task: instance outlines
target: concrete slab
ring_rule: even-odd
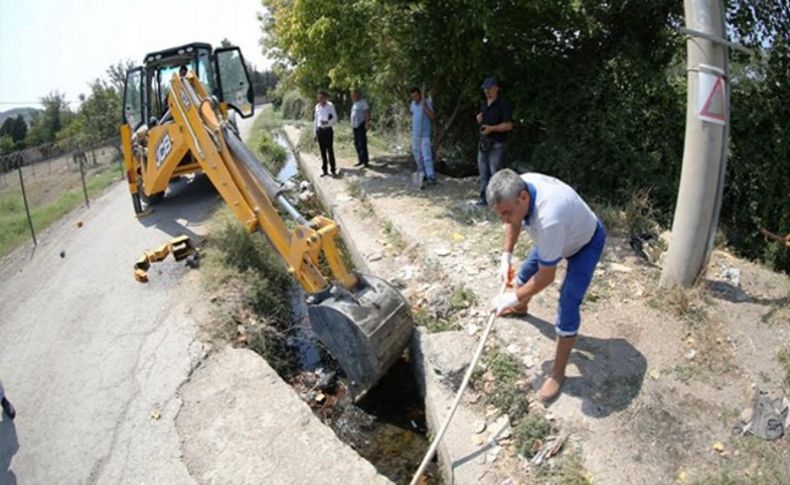
[[[192,476],[200,483],[270,484],[387,484],[392,482],[377,473],[374,467],[336,437],[332,431],[318,420],[307,406],[265,361],[251,351],[244,349],[225,348],[208,357],[181,388],[183,404],[175,422],[182,437],[183,459]]]

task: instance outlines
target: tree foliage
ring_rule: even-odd
[[[27,135],[26,144],[29,146],[53,142],[57,139],[57,133],[69,123],[73,117],[73,113],[70,110],[64,94],[58,91],[54,91],[40,99],[43,110],[34,114],[32,119],[30,128]]]
[[[23,115],[20,114],[15,117],[10,117],[5,119],[2,125],[0,125],[0,137],[6,136],[11,140],[12,146],[10,150],[17,149],[23,148],[28,129],[26,121],[24,119]]]
[[[268,11],[261,17],[265,48],[291,73],[284,83],[311,97],[318,88],[330,88],[342,104],[348,88],[361,87],[374,107],[374,120],[382,125],[405,117],[409,85],[426,86],[433,96],[437,114],[436,147],[445,173],[475,174],[476,115],[481,99],[480,83],[487,75],[495,75],[514,108],[515,128],[510,137],[509,164],[555,175],[577,187],[587,197],[623,204],[639,191],[649,190],[662,223],[668,224],[673,213],[682,160],[686,102],[686,53],[684,39],[676,30],[683,22],[682,2],[671,0],[573,0],[562,2],[550,0],[347,0],[262,0]],[[726,4],[728,35],[765,53],[758,59],[733,55],[731,149],[727,188],[721,217],[732,243],[747,256],[765,258],[785,270],[790,270],[790,257],[758,238],[759,225],[780,232],[790,231],[788,132],[789,14],[788,1],[762,2],[730,1]]]

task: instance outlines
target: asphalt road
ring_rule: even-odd
[[[87,208],[73,212],[40,237],[41,244],[34,250],[21,248],[0,264],[0,379],[17,410],[16,421],[0,420],[0,484],[101,483],[193,483],[182,458],[182,443],[174,422],[181,406],[178,390],[206,352],[198,337],[198,323],[209,311],[201,297],[196,273],[170,258],[151,268],[149,284],[139,284],[132,276],[132,266],[146,249],[152,249],[181,234],[196,236],[205,230],[205,220],[219,204],[219,198],[204,176],[192,183],[178,182],[154,214],[142,220],[135,219],[126,185],[119,182]],[[253,120],[240,120],[241,131],[248,132]]]

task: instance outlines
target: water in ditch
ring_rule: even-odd
[[[406,352],[387,373],[356,405],[350,398],[339,366],[321,346],[311,329],[303,292],[296,286],[291,295],[291,301],[294,317],[294,326],[289,343],[297,355],[299,369],[291,379],[290,384],[321,420],[333,429],[337,436],[375,466],[379,472],[396,483],[409,483],[429,446],[426,434],[425,410],[412,365]],[[298,182],[299,166],[289,144],[282,134],[276,134],[275,141],[286,149],[287,155],[286,163],[276,176],[280,182]],[[428,472],[433,477],[439,476],[434,466]],[[435,477],[424,483],[440,483]]]

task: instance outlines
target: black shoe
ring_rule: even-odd
[[[0,406],[2,406],[2,410],[12,421],[15,417],[16,413],[14,408],[10,402],[4,397],[3,397],[1,402],[0,400]]]
[[[366,166],[367,165],[361,162],[358,162],[354,164],[354,167]]]
[[[325,177],[329,175],[329,173],[325,171],[321,174],[320,178],[321,177]]]
[[[331,173],[331,175],[334,179],[335,178],[339,175],[336,173],[337,172],[333,170]]]
[[[484,207],[488,205],[486,200],[481,198],[475,202],[475,206],[482,207]]]
[[[426,185],[429,186],[436,186],[437,184],[437,180],[435,179],[429,179],[426,181]]]

